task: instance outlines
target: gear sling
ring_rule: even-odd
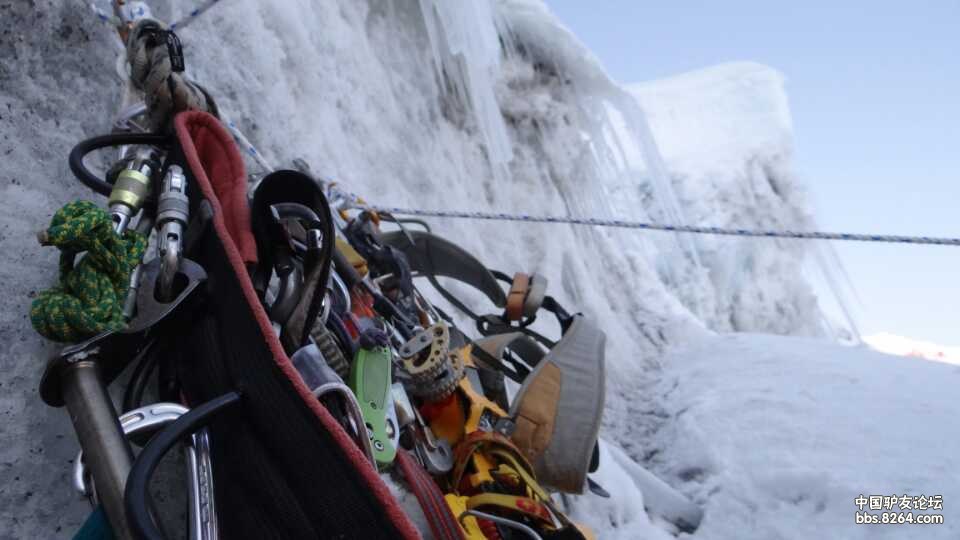
[[[182,165],[191,186],[191,242],[185,254],[208,272],[200,307],[178,320],[166,351],[182,385],[181,392],[192,407],[232,391],[241,394],[240,402],[207,425],[211,433],[217,509],[221,516],[220,527],[225,538],[416,538],[420,536],[366,458],[305,384],[285,353],[256,294],[248,273],[258,261],[246,195],[247,183],[242,160],[232,140],[216,118],[203,112],[180,113],[175,120],[176,140],[169,159]]]

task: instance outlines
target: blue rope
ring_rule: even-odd
[[[171,24],[169,29],[174,30],[181,29],[193,22],[201,15],[216,4],[220,0],[207,0],[205,3],[192,10],[185,16]]]
[[[960,246],[960,238],[943,238],[920,236],[886,235],[841,233],[734,229],[704,226],[670,225],[613,219],[583,218],[556,216],[536,216],[521,214],[425,210],[365,205],[356,205],[363,208],[383,213],[392,214],[441,218],[528,222],[533,223],[552,223],[647,230],[655,230],[682,233],[720,235],[730,236],[829,240],[913,244],[953,246]]]
[[[183,29],[191,23],[221,0],[207,0],[206,2],[188,12],[187,14],[169,25],[170,30]],[[114,27],[120,27],[123,23],[120,18],[98,7],[95,3],[91,2],[90,7],[95,16],[102,22]],[[137,14],[143,17],[143,11]]]
[[[555,216],[536,216],[518,214],[454,211],[426,210],[367,205],[355,194],[338,188],[336,182],[324,181],[330,200],[338,198],[348,203],[348,206],[390,214],[458,219],[467,219],[501,221],[513,221],[533,223],[551,223],[663,231],[681,233],[723,235],[728,236],[830,240],[931,245],[960,246],[960,238],[941,238],[920,236],[886,235],[876,235],[844,233],[783,231],[738,229],[728,229],[717,227],[659,224],[613,219],[582,218]],[[232,122],[228,122],[228,126],[241,146],[267,171],[274,170]]]
[[[844,233],[783,231],[765,230],[733,229],[705,226],[669,225],[613,219],[583,218],[556,216],[536,216],[521,214],[455,211],[426,210],[379,206],[366,204],[355,194],[341,189],[333,182],[325,182],[329,199],[333,200],[340,199],[350,207],[370,210],[382,213],[413,216],[501,221],[513,221],[535,223],[551,223],[664,231],[682,233],[753,237],[830,240],[954,246],[960,246],[960,238],[943,238],[920,236],[886,235],[876,235]]]
[[[704,234],[734,236],[830,240],[935,245],[960,246],[960,238],[942,238],[921,236],[883,235],[843,233],[733,229],[704,226],[670,225],[612,219],[582,218],[555,216],[535,216],[520,214],[423,210],[377,206],[367,206],[370,210],[391,214],[444,218],[551,223],[666,231],[680,233]]]

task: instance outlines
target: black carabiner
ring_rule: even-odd
[[[96,193],[106,196],[110,196],[113,186],[90,171],[83,163],[84,157],[91,152],[98,149],[122,145],[140,145],[167,146],[171,145],[172,135],[167,135],[140,133],[120,133],[94,137],[80,142],[71,151],[69,155],[69,166],[76,178]]]

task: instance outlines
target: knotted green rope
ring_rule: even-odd
[[[41,292],[32,304],[30,315],[32,325],[38,333],[51,340],[61,342],[77,342],[108,330],[119,330],[127,326],[122,309],[128,291],[131,272],[141,260],[147,244],[146,237],[130,229],[121,236],[116,234],[110,215],[92,202],[75,200],[56,212],[48,229],[39,234],[40,245],[52,245],[61,250],[59,283],[51,289]],[[86,255],[75,265],[76,254],[86,250]]]

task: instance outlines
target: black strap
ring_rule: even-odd
[[[255,286],[264,292],[275,264],[279,274],[284,271],[283,266],[291,263],[294,253],[281,226],[275,222],[270,206],[280,203],[297,203],[316,213],[319,222],[312,224],[320,227],[322,244],[319,253],[309,253],[307,264],[305,284],[307,290],[313,290],[309,298],[298,303],[295,313],[288,320],[298,317],[296,335],[290,336],[290,348],[294,350],[306,344],[309,340],[310,332],[320,312],[330,276],[335,244],[335,234],[333,218],[327,199],[322,190],[311,177],[298,171],[281,170],[268,174],[258,186],[253,199],[253,226],[257,241],[260,266],[256,273]]]
[[[509,351],[505,351],[503,358],[496,358],[483,349],[474,342],[471,350],[471,354],[481,360],[484,364],[497,369],[512,380],[518,383],[522,383],[527,378],[531,372],[529,368],[512,355]],[[503,369],[506,367],[510,369]]]
[[[124,500],[127,518],[133,530],[143,538],[150,540],[162,540],[164,536],[151,519],[148,506],[148,489],[151,477],[165,454],[178,442],[210,422],[215,416],[240,402],[240,393],[230,392],[194,408],[177,419],[154,436],[135,460],[128,477],[125,489]]]
[[[475,321],[479,321],[480,317],[440,284],[438,280],[432,263],[433,259],[430,242],[426,242],[425,247],[427,254],[425,261],[428,266],[423,272],[423,274],[442,297],[466,315]],[[450,321],[449,316],[444,316]]]
[[[139,145],[170,146],[173,140],[170,135],[127,133],[118,133],[94,137],[80,142],[72,149],[69,155],[69,165],[76,178],[96,193],[106,196],[110,196],[113,186],[93,173],[84,165],[83,160],[86,155],[95,150],[108,147],[131,144]]]
[[[430,242],[426,244],[427,256],[424,260],[428,266],[421,273],[442,297],[468,317],[475,321],[477,330],[482,335],[487,336],[512,332],[521,332],[536,340],[551,350],[557,343],[528,327],[536,320],[536,315],[527,318],[517,325],[511,324],[506,318],[505,314],[480,316],[472,310],[440,284],[432,265],[432,256],[430,252]],[[552,296],[546,296],[540,307],[551,312],[556,316],[561,327],[561,334],[566,332],[573,318]],[[501,271],[489,269],[490,273],[496,278],[507,283],[512,283],[512,278]]]
[[[309,305],[300,342],[301,347],[307,344],[310,338],[310,333],[320,312],[322,304],[330,278],[335,242],[334,224],[328,201],[322,191],[318,189],[319,202],[315,203],[320,206],[316,209],[324,227],[322,234],[322,246],[316,263],[320,265],[318,282],[312,299]]]
[[[538,341],[549,349],[552,349],[556,344],[556,342],[547,338],[541,334],[522,325],[513,326],[502,317],[494,315],[488,315],[477,320],[477,329],[483,336],[488,336],[513,332],[520,332]]]

